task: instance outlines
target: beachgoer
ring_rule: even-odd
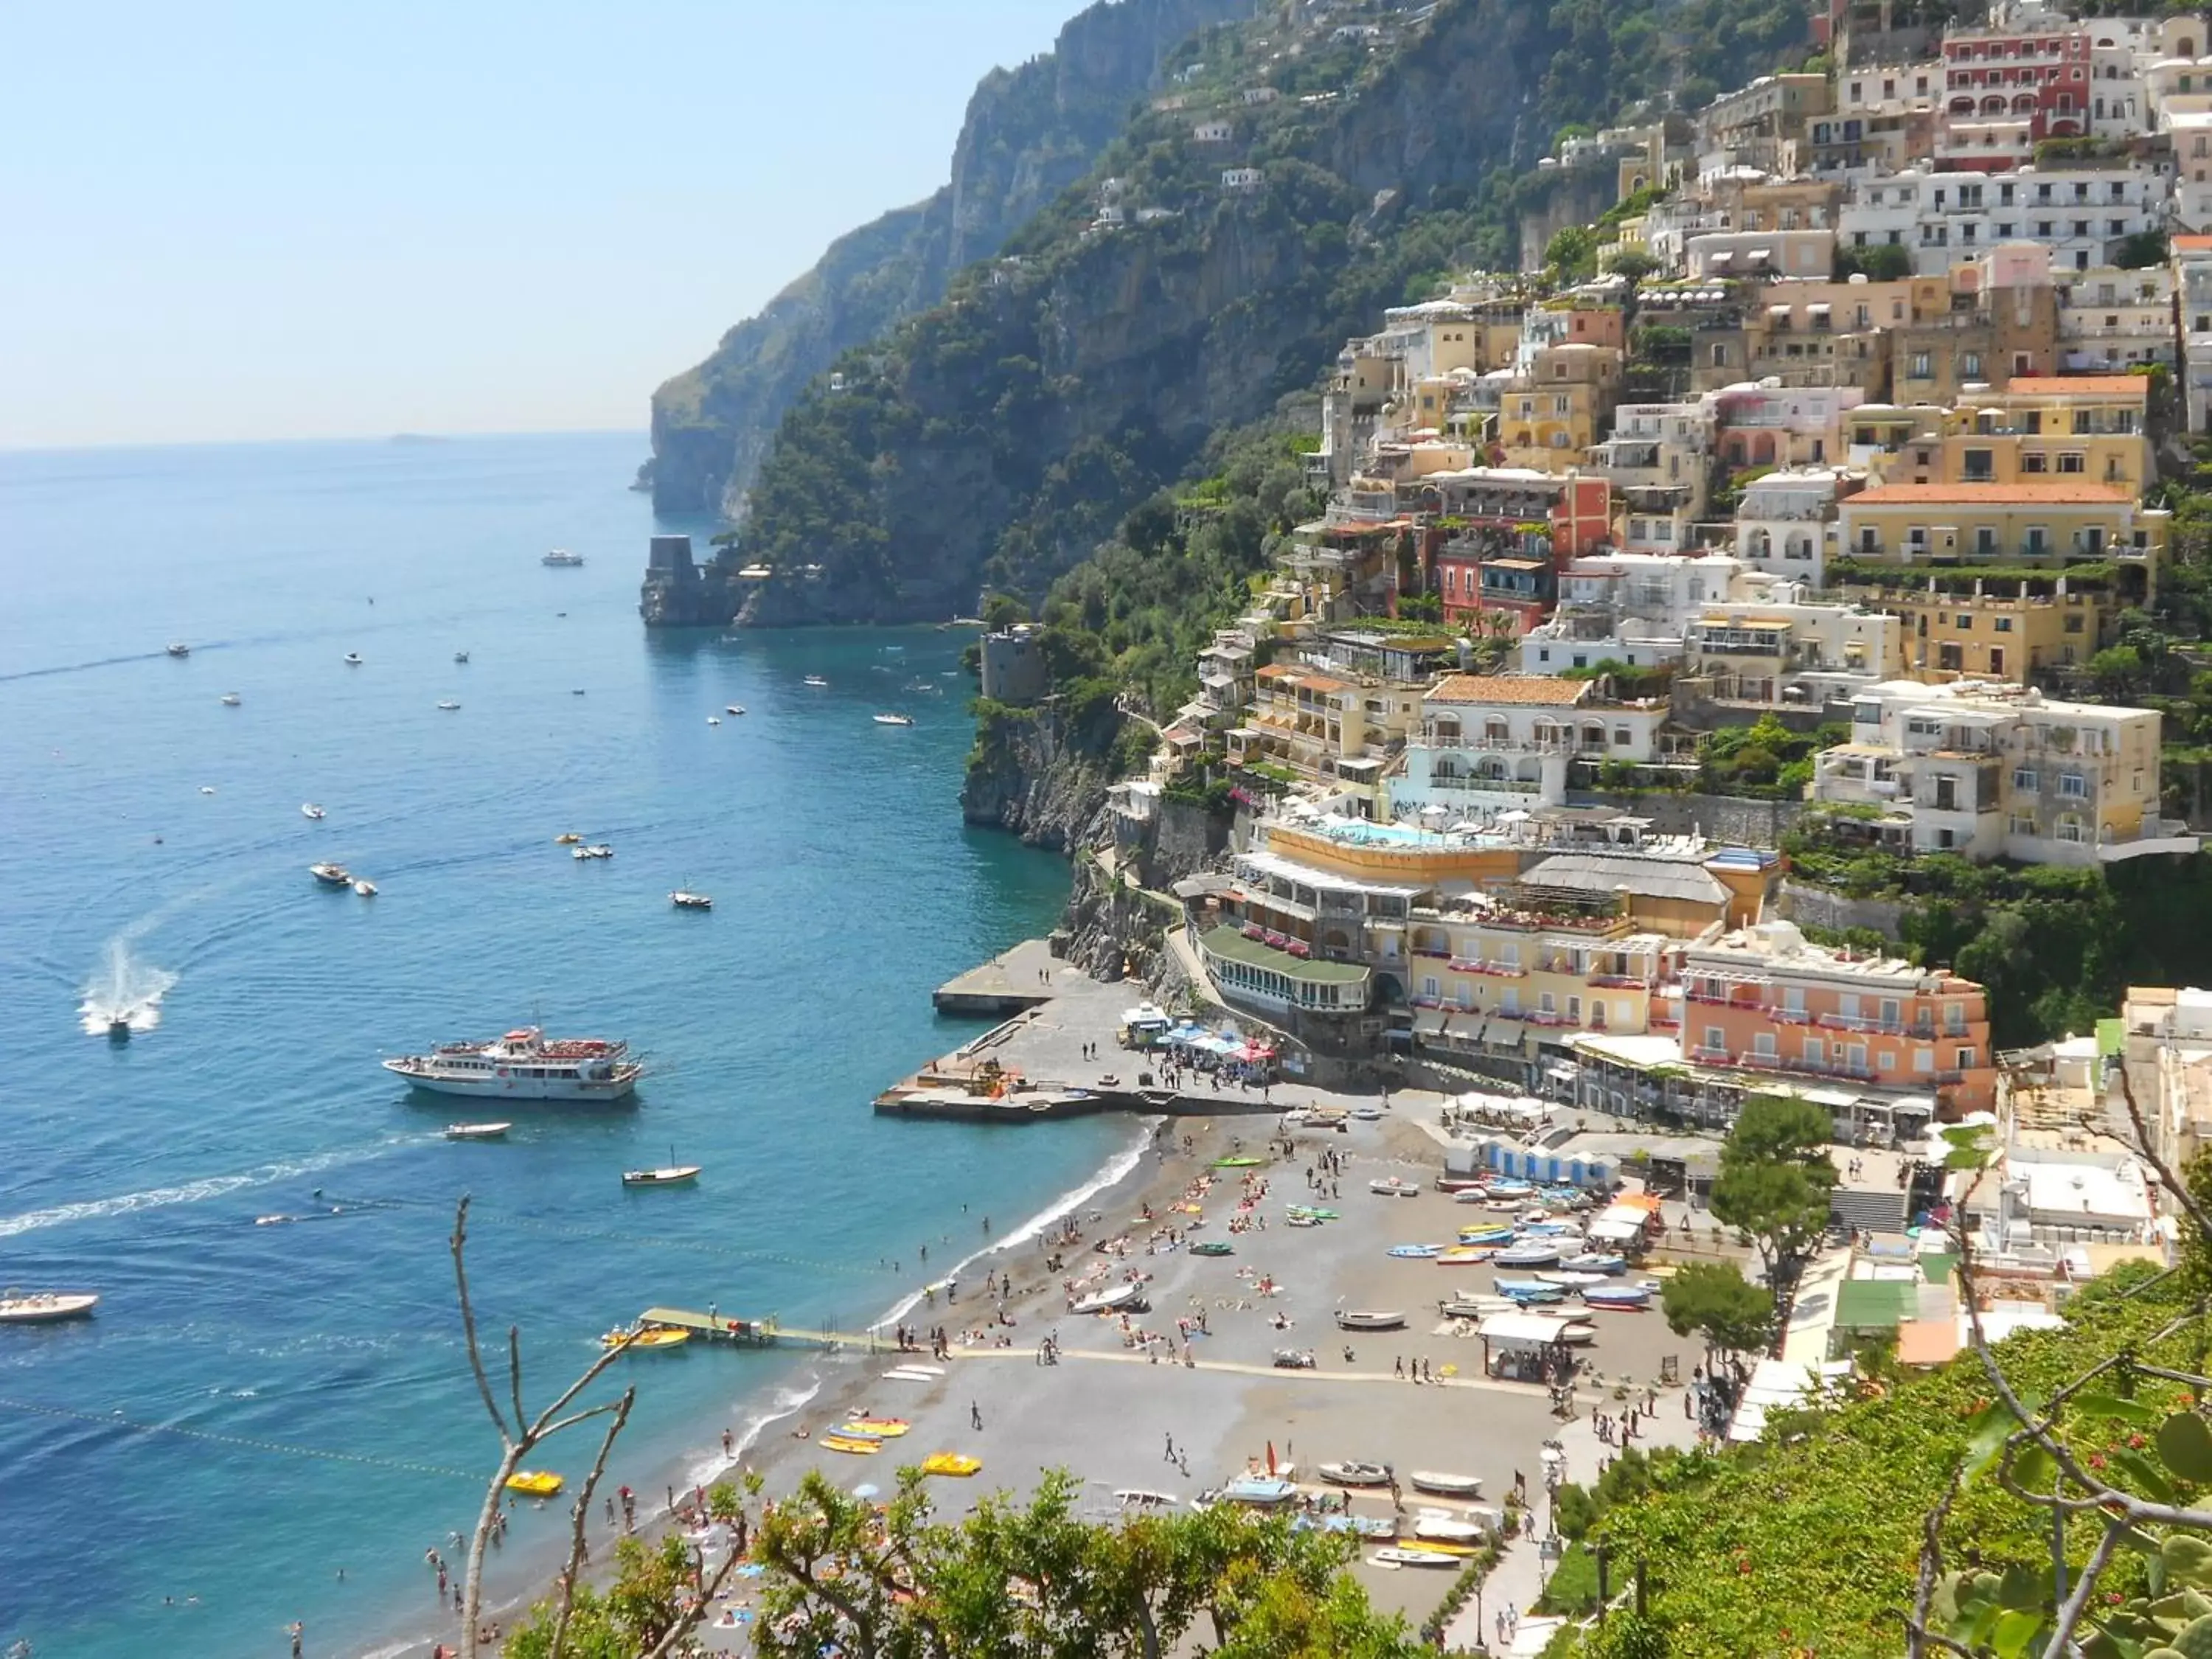
[[[983,1426],[979,1404],[971,1401],[971,1429],[980,1431]]]

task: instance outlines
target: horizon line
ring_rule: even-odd
[[[341,435],[136,440],[69,443],[14,443],[0,440],[0,456],[113,453],[131,451],[256,447],[285,445],[437,444],[544,437],[620,436],[641,438],[650,448],[650,426],[634,428],[596,427],[448,432],[411,429]]]

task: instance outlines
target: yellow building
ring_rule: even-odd
[[[2102,645],[2118,605],[2109,590],[2069,591],[2062,578],[2057,593],[2031,594],[2027,583],[1978,582],[1966,593],[1912,586],[1881,590],[1853,586],[1844,590],[1863,602],[1903,619],[1905,677],[1934,684],[1960,678],[2007,681],[2026,686],[2039,670],[2086,662]]]
[[[1838,507],[1844,554],[1860,562],[1910,566],[2022,562],[2058,572],[2072,563],[2112,563],[2123,572],[2122,592],[2131,599],[2149,595],[2164,558],[2171,514],[2141,507],[2133,490],[2099,483],[1886,483],[1844,499]]]
[[[1247,721],[1225,737],[1229,759],[1240,764],[1270,763],[1288,768],[1304,780],[1341,783],[1371,799],[1386,763],[1419,722],[1421,687],[1368,677],[1350,678],[1296,665],[1276,664],[1256,671],[1253,701]]]
[[[1482,1039],[1490,1048],[1522,1042],[1533,1026],[1638,1034],[1648,1031],[1654,990],[1670,976],[1669,962],[1680,942],[1637,927],[1626,916],[1540,909],[1477,900],[1442,909],[1414,908],[1408,932],[1410,955],[1408,999],[1416,1008],[1444,1017],[1416,1024],[1417,1034],[1427,1039],[1449,1036],[1449,1017],[1455,1014],[1491,1023]]]
[[[1623,354],[1617,347],[1566,343],[1538,349],[1528,373],[1515,380],[1502,396],[1498,433],[1505,465],[1556,473],[1587,465],[1588,453],[1617,403]]]
[[[2135,376],[2020,377],[2006,391],[1978,390],[1955,410],[1927,404],[1907,409],[1863,406],[1846,417],[1855,445],[1867,447],[1869,471],[1888,483],[2092,483],[2138,494],[2154,478],[2154,463],[2146,428],[2147,380]]]

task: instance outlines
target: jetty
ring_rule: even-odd
[[[785,1342],[825,1347],[887,1348],[893,1345],[879,1334],[805,1329],[784,1325],[775,1318],[750,1319],[664,1306],[647,1308],[637,1322],[643,1327],[681,1329],[708,1340],[761,1348]]]
[[[933,1002],[939,1013],[957,1016],[1002,1016],[1018,1013],[1051,1002],[1054,994],[1049,978],[1056,964],[1048,940],[1031,939],[948,981],[933,994]],[[1064,972],[1077,972],[1060,964]]]

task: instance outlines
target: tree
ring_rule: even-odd
[[[936,1522],[921,1472],[907,1468],[884,1512],[812,1473],[763,1523],[754,1553],[764,1570],[755,1650],[764,1659],[813,1659],[833,1650],[846,1659],[932,1659],[943,1655],[1008,1655],[1027,1659],[1078,1659],[1205,1650],[1224,1659],[1411,1659],[1423,1650],[1401,1619],[1376,1613],[1360,1586],[1343,1571],[1356,1547],[1341,1536],[1292,1530],[1286,1517],[1261,1517],[1231,1506],[1102,1526],[1076,1517],[1081,1484],[1063,1471],[1048,1474],[1028,1504],[994,1494],[957,1525]]]
[[[1592,232],[1583,226],[1568,226],[1555,233],[1545,246],[1542,263],[1551,270],[1555,281],[1565,283],[1584,278],[1595,271],[1597,242]]]
[[[1868,246],[1840,249],[1836,258],[1834,270],[1837,280],[1844,280],[1854,274],[1863,274],[1875,281],[1899,281],[1913,274],[1911,251],[1901,246],[1878,244]]]
[[[1711,1208],[1717,1219],[1753,1236],[1771,1283],[1778,1285],[1808,1246],[1824,1231],[1829,1221],[1829,1196],[1838,1176],[1827,1153],[1832,1124],[1826,1113],[1811,1103],[1789,1097],[1747,1097],[1721,1152],[1720,1169],[1711,1194]]]
[[[1030,620],[1029,608],[1019,597],[1002,592],[993,592],[988,595],[984,602],[981,618],[987,628],[993,631],[1002,631],[1012,625]]]
[[[1677,1335],[1701,1334],[1711,1347],[1734,1353],[1764,1352],[1772,1340],[1775,1310],[1771,1297],[1746,1279],[1733,1265],[1723,1263],[1692,1263],[1680,1268],[1664,1285],[1662,1306],[1670,1329]]]

